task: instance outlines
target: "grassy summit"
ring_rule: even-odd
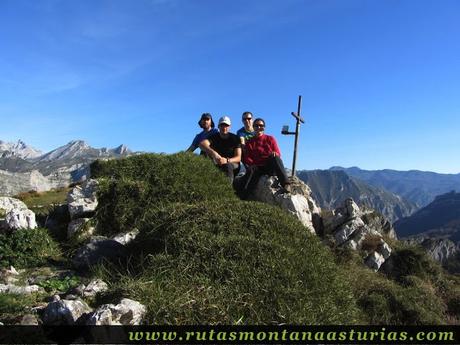
[[[115,161],[99,162],[92,166],[93,176],[104,178],[99,199],[101,204],[97,215],[99,231],[109,233],[132,230],[134,226],[142,232],[130,249],[133,257],[123,266],[107,265],[103,275],[112,282],[112,293],[127,295],[148,305],[148,322],[182,324],[202,323],[213,324],[217,323],[234,324],[302,323],[307,324],[354,323],[358,321],[358,312],[351,288],[344,275],[335,263],[332,253],[304,228],[298,220],[275,207],[259,203],[241,201],[235,196],[224,175],[207,160],[190,154],[170,155],[143,155]]]

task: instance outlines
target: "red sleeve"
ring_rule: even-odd
[[[271,146],[273,151],[276,152],[279,157],[281,157],[281,153],[276,140],[274,137],[270,136]]]
[[[253,157],[254,151],[253,153],[252,147],[248,142],[245,146],[245,148],[243,151],[243,160],[244,164],[249,165],[254,165],[254,161]]]

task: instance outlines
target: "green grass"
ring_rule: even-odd
[[[37,304],[39,297],[37,294],[23,295],[10,294],[4,293],[0,293],[0,322],[4,322],[6,324],[16,321],[22,316],[27,309]]]
[[[144,155],[92,164],[92,175],[101,178],[99,205],[96,215],[99,233],[114,233],[138,228],[141,234],[129,248],[132,254],[129,261],[121,265],[108,264],[98,269],[98,275],[109,281],[111,288],[104,298],[126,295],[148,305],[147,323],[192,324],[196,323],[215,324],[304,323],[309,324],[354,323],[359,321],[358,310],[346,278],[336,266],[332,253],[304,228],[298,220],[278,208],[259,203],[242,201],[237,198],[224,175],[208,160],[189,154],[182,153],[174,155]]]
[[[215,200],[226,200],[231,203],[239,201],[222,172],[215,168],[210,160],[187,153],[172,155],[158,155],[154,154],[133,156],[125,159],[105,161],[96,161],[91,166],[92,177],[99,177],[101,182],[99,187],[97,217],[98,222],[97,229],[100,234],[109,235],[130,231],[138,226],[146,209],[159,204],[165,205],[172,202],[197,203]]]
[[[285,213],[278,208],[259,203],[242,201],[237,198],[224,175],[207,159],[184,153],[172,155],[141,155],[119,160],[96,162],[91,167],[93,176],[99,178],[99,206],[96,213],[97,233],[108,235],[138,229],[141,235],[127,247],[131,254],[125,261],[105,263],[94,268],[94,274],[110,283],[110,290],[96,297],[98,303],[111,303],[123,296],[135,299],[146,305],[148,310],[145,322],[151,324],[378,324],[458,324],[460,294],[458,278],[443,273],[441,268],[417,248],[401,246],[397,241],[390,241],[393,248],[393,266],[386,274],[373,272],[362,265],[363,253],[334,247],[330,249],[313,236],[292,216]],[[369,238],[369,249],[377,244]]]
[[[66,198],[70,188],[60,188],[44,192],[40,192],[32,191],[21,193],[13,197],[19,199],[25,203],[27,207],[39,215],[48,213],[50,209],[53,205],[60,205],[66,203]]]
[[[112,292],[117,290],[148,305],[147,322],[180,324],[201,323],[210,324],[223,323],[235,324],[288,323],[323,324],[357,322],[358,312],[345,276],[337,269],[331,253],[295,219],[277,208],[254,202],[235,202],[230,209],[226,201],[215,201],[204,204],[172,204],[147,212],[140,227],[141,234],[131,246],[132,258],[123,270],[109,265],[100,275],[111,282]]]

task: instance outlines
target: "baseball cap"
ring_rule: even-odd
[[[222,124],[226,124],[230,126],[231,125],[231,121],[229,117],[228,116],[224,116],[220,118],[219,121],[219,125]]]

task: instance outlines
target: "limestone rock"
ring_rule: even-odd
[[[0,229],[5,230],[17,230],[23,228],[28,229],[32,229],[37,227],[37,225],[34,212],[28,209],[26,205],[20,200],[8,197],[0,197]]]
[[[366,258],[365,263],[367,266],[375,271],[378,271],[381,266],[385,261],[385,258],[379,253],[375,251],[372,253]]]
[[[5,227],[10,230],[27,229],[33,229],[37,227],[37,225],[34,212],[28,209],[24,210],[14,209],[7,213],[4,222]]]
[[[90,315],[87,321],[87,325],[139,325],[146,312],[146,307],[136,301],[126,298],[121,300],[119,304],[116,305],[112,304],[106,304],[98,307],[96,311]]]
[[[136,238],[139,233],[139,229],[135,229],[131,231],[130,232],[117,234],[116,236],[112,237],[113,240],[118,242],[123,245],[125,245],[132,241]]]
[[[44,309],[42,317],[43,323],[46,325],[74,325],[81,316],[88,313],[92,312],[92,310],[86,303],[79,299],[75,300],[67,300],[56,300],[48,304],[48,306]]]
[[[335,235],[334,233],[335,239],[337,244],[340,245],[346,242],[350,237],[355,232],[363,227],[364,227],[364,222],[359,218],[355,218],[357,219],[352,219],[335,230]]]
[[[389,258],[391,254],[392,250],[387,243],[383,242],[381,246],[379,248],[379,253],[383,256],[385,260]]]
[[[67,229],[67,238],[69,239],[73,238],[80,239],[89,238],[94,233],[95,229],[95,227],[91,225],[90,220],[89,218],[78,218],[70,221],[70,222]]]
[[[91,179],[84,182],[81,186],[77,186],[72,189],[68,194],[67,199],[69,210],[70,215],[72,219],[83,217],[89,214],[94,213],[97,207],[98,203],[96,196],[98,181],[93,179]]]
[[[8,197],[0,197],[0,210],[3,210],[5,214],[14,209],[23,210],[27,210],[28,208],[25,203],[20,200],[14,198]]]
[[[126,254],[126,250],[125,246],[114,240],[103,237],[95,237],[87,244],[77,250],[72,260],[74,266],[78,269],[86,269],[90,266],[94,265],[100,262],[105,259],[111,259],[124,256]]]
[[[250,199],[259,201],[278,206],[297,217],[304,226],[308,228],[310,232],[315,233],[315,228],[319,228],[315,219],[319,219],[321,210],[317,206],[315,202],[311,197],[311,192],[308,186],[297,178],[292,178],[291,193],[282,193],[280,185],[276,177],[263,175],[259,180],[255,189],[251,194]]]
[[[383,217],[372,210],[360,209],[350,197],[341,206],[334,210],[322,212],[323,220],[324,233],[332,235],[336,245],[346,247],[355,250],[365,249],[369,254],[365,261],[366,265],[375,270],[378,270],[384,261],[390,257],[391,253],[391,249],[383,239],[383,235],[391,236],[393,229]]]
[[[100,279],[96,279],[96,280],[91,281],[88,285],[78,289],[82,297],[94,297],[97,293],[102,292],[108,290],[108,286],[105,282]]]
[[[0,293],[21,294],[30,294],[34,292],[44,291],[43,290],[43,289],[37,285],[33,285],[19,286],[11,284],[0,284]]]

